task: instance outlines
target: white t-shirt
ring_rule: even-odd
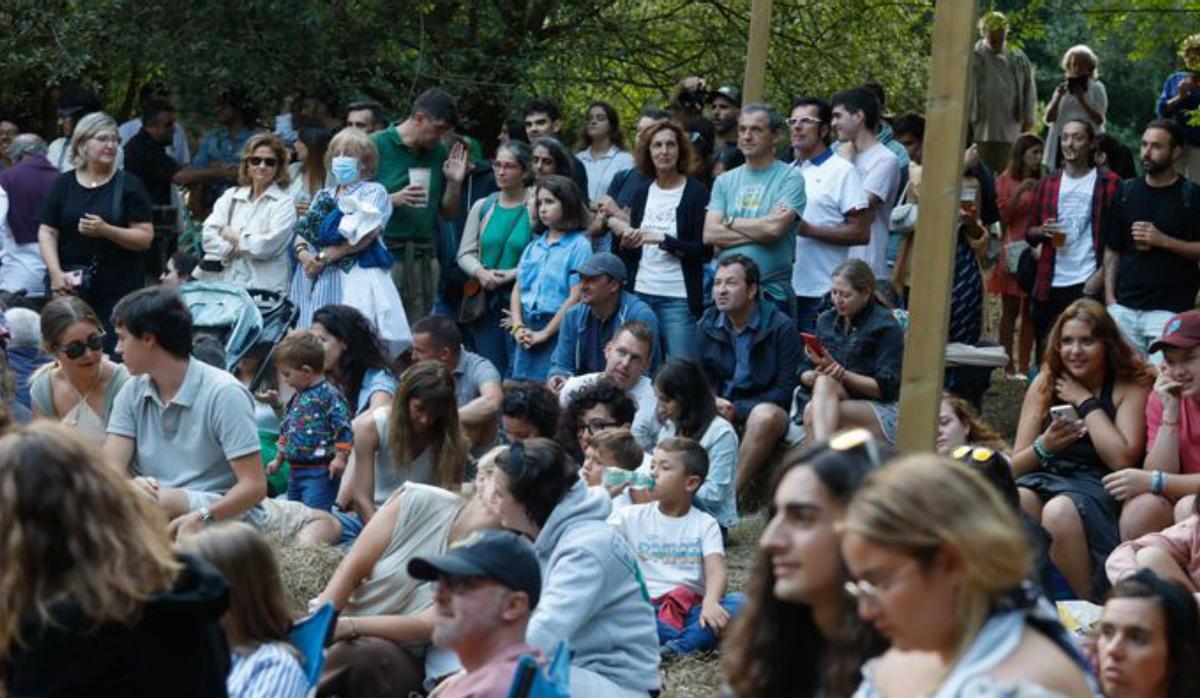
[[[635,292],[672,298],[687,298],[687,293],[681,263],[678,257],[664,252],[658,244],[644,244],[635,284]],[[673,189],[663,191],[656,182],[651,184],[641,225],[642,230],[666,236],[676,237],[677,230],[676,211],[680,204],[686,182]]]
[[[891,211],[898,192],[900,173],[898,158],[881,142],[872,147],[857,154],[853,163],[861,179],[863,187],[868,194],[872,194],[881,200],[870,227],[870,239],[868,244],[849,248],[848,258],[862,259],[870,265],[878,280],[889,278],[886,259],[889,235],[889,224]]]
[[[1057,206],[1057,221],[1066,233],[1066,244],[1057,250],[1052,287],[1067,287],[1086,282],[1097,269],[1096,258],[1091,231],[1092,215],[1092,200],[1098,171],[1094,168],[1081,178],[1073,178],[1063,172]]]
[[[652,451],[657,441],[658,430],[662,427],[657,418],[657,401],[651,380],[643,375],[628,393],[638,406],[632,429],[633,436],[645,450]],[[598,372],[569,378],[559,393],[560,405],[565,410],[574,394],[592,385],[604,373]]]
[[[868,208],[868,199],[858,172],[854,166],[844,159],[831,153],[818,166],[807,160],[798,165],[804,178],[807,201],[802,217],[806,224],[819,226],[832,226],[844,224],[847,214]],[[832,244],[804,236],[796,236],[796,262],[794,266],[792,282],[796,295],[802,297],[820,297],[829,291],[833,269],[847,258],[850,247]]]
[[[669,517],[662,513],[657,502],[624,507],[611,515],[609,520],[628,541],[636,554],[650,598],[657,598],[680,586],[685,586],[700,594],[705,592],[704,557],[715,554],[724,555],[723,545],[718,524],[714,518],[693,506],[684,517]]]

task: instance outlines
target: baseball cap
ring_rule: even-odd
[[[1200,345],[1200,311],[1192,310],[1174,316],[1165,326],[1162,336],[1150,345],[1149,352],[1154,353],[1165,347],[1171,347],[1189,349]]]
[[[593,254],[572,271],[582,276],[589,277],[605,274],[623,283],[626,279],[626,269],[623,261],[614,254],[607,252],[598,252]]]
[[[528,540],[514,532],[500,529],[484,529],[451,546],[446,554],[433,557],[416,557],[408,562],[407,571],[412,578],[432,582],[442,575],[458,577],[485,577],[493,579],[515,591],[525,592],[529,596],[531,608],[536,606],[541,592],[541,569],[532,545]]]
[[[740,90],[736,86],[728,85],[720,87],[710,95],[710,99],[714,99],[718,97],[724,97],[740,108],[742,103]]]

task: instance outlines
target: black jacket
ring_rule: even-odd
[[[702,367],[715,393],[735,404],[735,422],[743,423],[754,406],[761,402],[774,402],[786,411],[790,409],[802,353],[800,336],[794,322],[769,303],[759,301],[758,306],[758,324],[750,352],[750,386],[725,390],[725,383],[733,377],[736,364],[736,350],[728,333],[719,321],[721,315],[714,306],[706,311],[700,323]]]

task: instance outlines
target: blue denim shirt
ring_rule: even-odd
[[[189,165],[190,169],[200,169],[218,165],[234,166],[239,164],[242,152],[246,144],[254,135],[263,132],[261,128],[244,127],[239,130],[237,138],[232,138],[228,128],[224,126],[219,126],[202,137],[196,153]]]
[[[646,323],[655,335],[647,375],[652,375],[659,364],[661,337],[657,317],[652,309],[634,294],[622,290],[617,310],[607,322],[601,322],[590,306],[581,303],[568,310],[560,327],[549,375],[571,376],[599,372],[605,369],[604,347],[622,325],[634,320]]]
[[[535,236],[523,252],[517,267],[517,282],[519,286],[522,310],[527,323],[532,315],[552,315],[567,302],[572,287],[578,283],[578,275],[572,271],[584,262],[592,253],[591,243],[581,231],[569,231],[556,241],[550,242],[546,233]]]

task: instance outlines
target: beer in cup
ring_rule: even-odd
[[[424,191],[423,202],[419,205],[426,206],[429,204],[429,191],[432,173],[430,168],[409,168],[408,172],[410,184],[420,186]]]

